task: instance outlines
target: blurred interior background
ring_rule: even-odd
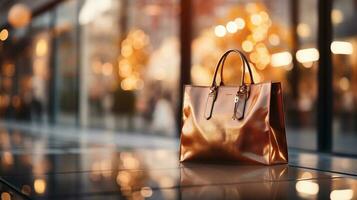
[[[211,83],[213,71],[220,56],[229,48],[239,48],[245,51],[252,65],[256,82],[271,81],[279,81],[283,84],[287,131],[289,146],[301,149],[318,150],[317,124],[318,88],[318,74],[320,53],[317,47],[319,38],[318,28],[323,23],[318,20],[318,0],[208,0],[181,1],[175,0],[0,0],[0,118],[4,122],[110,130],[135,134],[139,133],[169,137],[178,137],[179,119],[182,83],[190,83],[198,85],[207,85]],[[333,100],[332,137],[332,145],[331,149],[334,153],[357,155],[357,70],[357,0],[335,0],[331,12],[333,36],[329,45],[332,57],[332,82]],[[239,83],[240,63],[238,57],[228,58],[224,74],[226,83],[234,85]]]

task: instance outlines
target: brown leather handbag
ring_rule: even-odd
[[[240,50],[232,49],[223,54],[216,67],[211,86],[200,86],[186,85],[184,89],[182,124],[180,144],[180,162],[197,160],[216,161],[235,161],[247,163],[259,163],[267,165],[288,163],[288,158],[282,96],[282,91],[280,82],[274,83],[270,82],[258,83],[254,83],[253,75],[248,60]],[[240,86],[225,86],[222,81],[223,69],[225,61],[228,55],[233,52],[239,54],[242,60],[243,65],[242,70],[243,72]],[[244,79],[246,66],[249,73],[251,83],[247,84]],[[216,78],[219,69],[221,78],[220,84],[216,84]]]

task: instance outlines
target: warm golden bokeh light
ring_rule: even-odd
[[[7,192],[2,192],[1,195],[1,200],[11,200],[11,195]]]
[[[258,8],[257,4],[253,3],[247,3],[245,7],[246,11],[250,13],[253,13],[257,12]]]
[[[226,28],[229,33],[234,33],[238,31],[238,26],[235,22],[231,21],[227,23]]]
[[[353,197],[354,193],[352,189],[342,189],[338,190],[333,190],[330,194],[330,199],[333,200],[348,200],[353,199]]]
[[[5,165],[12,165],[14,161],[14,159],[12,153],[9,151],[5,151],[2,156],[2,163]]]
[[[9,34],[9,33],[7,29],[2,29],[0,33],[0,40],[2,41],[4,41],[8,38]]]
[[[123,45],[121,51],[122,56],[124,57],[128,57],[132,55],[133,51],[132,47],[129,45]]]
[[[126,37],[121,43],[121,54],[117,58],[118,63],[116,67],[118,75],[119,81],[114,85],[119,86],[123,90],[129,91],[134,90],[139,90],[143,89],[144,85],[144,80],[142,76],[142,72],[143,68],[148,64],[148,58],[147,47],[149,46],[150,42],[149,36],[141,29],[135,29],[130,31]],[[114,68],[108,65],[106,74],[109,75],[114,71]]]
[[[305,197],[309,197],[317,195],[319,191],[319,185],[316,183],[308,180],[304,181],[306,180],[302,181],[299,181],[297,182],[295,187],[297,192],[298,192],[300,196]]]
[[[44,39],[39,39],[36,44],[36,55],[39,56],[45,56],[47,54],[48,50],[48,42]]]
[[[319,51],[315,48],[308,48],[306,49],[302,49],[297,51],[296,53],[296,57],[297,61],[301,63],[312,62],[319,60]]]
[[[226,34],[226,30],[225,26],[221,25],[217,25],[214,29],[215,35],[218,37],[224,37]]]
[[[137,169],[139,166],[139,161],[133,156],[128,156],[126,157],[122,160],[124,168],[127,169]]]
[[[244,28],[245,27],[245,23],[244,19],[243,19],[239,17],[237,18],[233,21],[237,24],[237,28],[240,30]]]
[[[46,77],[47,73],[46,61],[45,60],[41,58],[37,58],[36,60],[35,58],[33,65],[33,69],[34,75],[41,77]]]
[[[257,26],[261,24],[262,23],[262,19],[261,15],[257,14],[254,14],[250,16],[251,23]]]
[[[298,24],[297,28],[297,32],[300,37],[305,38],[309,37],[311,35],[311,31],[309,25],[304,23],[299,23],[301,24]]]
[[[132,72],[132,69],[130,63],[127,59],[122,59],[124,60],[120,60],[119,63],[119,76],[123,77],[124,78],[130,76]]]
[[[271,59],[271,65],[274,67],[280,67],[290,65],[292,61],[292,56],[290,52],[286,51],[282,52],[280,52],[278,53],[272,54]]]
[[[113,71],[113,65],[111,63],[107,62],[103,64],[102,69],[102,74],[106,76],[108,76],[112,75]]]
[[[341,90],[346,91],[348,91],[348,90],[350,87],[350,82],[348,78],[346,77],[342,77],[339,81],[339,88],[340,86]]]
[[[342,22],[344,18],[344,16],[341,10],[337,9],[333,9],[331,13],[331,17],[332,21],[334,24],[338,24]]]
[[[268,39],[270,44],[274,46],[276,46],[280,44],[280,39],[278,35],[276,34],[271,34]]]
[[[307,68],[311,68],[313,66],[314,62],[305,62],[301,64],[303,65],[303,67]]]
[[[263,81],[266,79],[271,79],[272,75],[268,74],[272,67],[280,67],[287,71],[291,70],[294,66],[292,64],[292,56],[289,51],[283,52],[290,44],[289,34],[284,30],[284,26],[276,22],[273,23],[268,9],[262,3],[248,3],[243,6],[234,6],[231,13],[219,18],[220,23],[208,29],[202,30],[200,36],[194,40],[194,54],[199,55],[198,60],[193,63],[191,69],[192,79],[195,84],[209,84],[212,74],[210,67],[213,65],[210,60],[217,55],[212,53],[202,53],[201,49],[205,46],[209,49],[218,49],[222,51],[229,46],[241,43],[240,48],[247,53],[249,60],[258,72],[256,76]],[[274,77],[283,76],[285,72],[281,70],[275,70]],[[160,73],[156,73],[160,80],[164,75],[160,75]],[[309,66],[307,62],[303,64],[307,67],[311,67],[313,63]]]
[[[139,90],[143,88],[144,82],[142,80],[137,78],[138,77],[132,76],[130,76],[122,80],[120,85],[123,90]]]
[[[24,26],[28,25],[31,20],[31,10],[25,4],[17,3],[11,7],[8,13],[8,20],[11,25],[16,28],[24,27]]]
[[[344,54],[348,55],[353,53],[353,46],[350,42],[338,41],[333,41],[331,44],[330,48],[332,52],[332,53],[337,54]]]
[[[251,41],[247,40],[246,40],[242,42],[242,49],[247,52],[251,52],[253,49],[253,43]]]
[[[140,193],[143,197],[148,198],[152,196],[153,192],[151,188],[149,187],[142,187],[140,191]]]
[[[130,173],[126,171],[120,171],[118,174],[118,175],[116,179],[117,184],[120,185],[127,186],[125,185],[129,184],[131,177],[130,178]]]
[[[313,173],[309,172],[306,171],[302,173],[300,179],[309,179],[313,178],[312,174]]]
[[[46,183],[44,179],[35,179],[34,184],[34,188],[35,192],[39,194],[43,194],[45,192],[46,188]]]
[[[258,27],[257,29],[253,31],[252,36],[254,40],[254,41],[259,42],[265,39],[266,38],[266,34],[265,30],[260,30]]]

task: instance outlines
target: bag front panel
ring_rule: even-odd
[[[204,116],[207,98],[210,91],[209,87],[185,86],[183,106],[183,121],[181,134],[180,161],[191,160],[207,160],[212,161],[216,160],[239,161],[248,161],[266,164],[270,164],[270,135],[269,112],[271,87],[271,83],[250,84],[249,97],[247,101],[244,113],[244,117],[242,120],[232,119],[234,107],[234,99],[239,87],[231,87],[223,86],[219,87],[217,97],[213,109],[212,116],[208,121]]]

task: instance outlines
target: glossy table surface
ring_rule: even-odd
[[[46,127],[21,126],[17,127],[2,125],[0,129],[0,184],[1,200],[16,199],[357,199],[357,159],[347,158],[289,150],[289,165],[266,166],[237,164],[189,163],[182,164],[178,163],[178,140],[155,136],[84,130],[70,130],[59,128],[53,129]]]

